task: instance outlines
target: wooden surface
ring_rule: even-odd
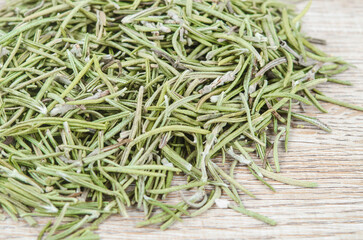
[[[281,147],[280,156],[282,173],[298,179],[317,181],[320,187],[313,189],[307,189],[290,186],[271,181],[277,192],[273,193],[259,183],[242,166],[236,169],[237,179],[256,194],[258,200],[243,196],[246,207],[275,219],[279,225],[272,227],[228,209],[219,209],[215,207],[206,213],[193,219],[185,218],[183,223],[178,223],[162,233],[157,227],[135,228],[135,224],[142,219],[143,213],[131,209],[129,219],[113,216],[101,225],[98,231],[102,239],[291,239],[363,239],[363,113],[328,104],[322,105],[329,110],[329,114],[320,114],[311,107],[306,107],[307,115],[315,116],[331,126],[333,131],[330,135],[308,125],[305,129],[293,129],[291,133],[290,151],[286,154]],[[354,83],[354,87],[326,84],[318,88],[328,95],[342,100],[363,106],[363,0],[314,0],[311,10],[304,19],[304,29],[314,37],[328,39],[328,45],[321,48],[333,55],[340,56],[358,67],[338,76],[340,79],[349,80]],[[9,218],[0,223],[0,239],[35,239],[46,219],[39,219],[40,226],[36,228],[28,227],[24,221],[14,222]]]

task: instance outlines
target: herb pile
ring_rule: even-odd
[[[126,207],[134,206],[145,212],[146,219],[137,226],[159,224],[161,229],[166,229],[183,216],[197,216],[211,207],[215,202],[272,225],[276,224],[272,219],[245,209],[240,198],[241,193],[254,197],[253,193],[234,179],[234,167],[238,164],[245,165],[258,180],[272,189],[265,178],[303,187],[315,187],[315,183],[291,179],[279,174],[278,145],[281,137],[285,135],[285,149],[294,119],[299,119],[329,132],[330,128],[317,119],[292,111],[294,105],[313,105],[322,112],[327,112],[318,100],[330,102],[359,110],[363,109],[332,99],[315,89],[320,83],[331,82],[349,85],[350,83],[332,78],[349,67],[341,58],[329,56],[314,45],[326,43],[321,40],[308,37],[301,30],[301,20],[311,3],[300,13],[296,15],[293,5],[273,1],[251,0],[200,1],[186,0],[159,1],[72,0],[13,0],[0,11],[0,151],[0,205],[12,219],[23,218],[32,226],[38,224],[33,216],[49,216],[55,218],[44,227],[39,236],[48,239],[98,239],[92,231],[111,214],[127,215]],[[182,197],[177,205],[171,205],[164,201],[168,193],[178,191]],[[175,186],[172,182],[174,175],[186,176],[187,184]],[[214,159],[220,155],[230,172],[226,172]],[[219,199],[222,193],[227,194],[234,203],[224,202]],[[262,159],[262,164],[255,164],[255,157]],[[234,161],[224,161],[227,156]],[[271,151],[273,159],[268,159]]]

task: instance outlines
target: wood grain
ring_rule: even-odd
[[[242,196],[247,208],[269,216],[278,222],[278,226],[272,227],[230,210],[214,208],[197,218],[185,218],[183,223],[177,223],[168,230],[163,232],[156,227],[134,228],[135,224],[142,219],[143,213],[130,208],[130,217],[126,219],[118,216],[113,216],[100,226],[98,232],[102,239],[363,239],[363,113],[328,104],[322,105],[329,110],[329,114],[320,114],[311,107],[306,107],[307,114],[319,118],[334,130],[330,135],[311,126],[301,129],[292,129],[288,153],[280,149],[282,173],[301,180],[311,180],[319,182],[319,187],[314,189],[306,189],[269,181],[278,191],[273,193],[259,183],[242,166],[236,169],[238,181],[253,191],[259,199]],[[356,66],[350,70],[340,75],[340,79],[353,81],[354,87],[326,83],[318,88],[328,95],[363,107],[363,0],[314,0],[311,10],[304,19],[304,28],[311,36],[328,40],[328,45],[321,48],[333,55],[340,56]],[[28,227],[24,221],[14,222],[8,218],[0,224],[0,239],[35,239],[37,234],[48,219],[39,219],[40,226],[35,228]],[[176,198],[177,194],[170,196]],[[300,9],[304,4],[299,4]]]

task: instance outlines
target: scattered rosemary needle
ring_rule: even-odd
[[[288,184],[305,187],[317,187],[316,183],[289,178],[279,173],[278,144],[285,135],[285,148],[296,119],[330,132],[330,128],[318,119],[294,111],[293,104],[310,105],[326,113],[320,101],[328,102],[357,110],[363,108],[328,97],[316,89],[319,84],[329,82],[347,85],[351,83],[335,79],[335,75],[348,69],[349,65],[339,58],[330,56],[316,47],[314,43],[326,43],[301,33],[301,21],[312,2],[300,13],[295,12],[293,5],[273,1],[239,0],[216,1],[212,0],[135,1],[45,0],[13,0],[0,11],[0,206],[13,219],[23,218],[32,226],[37,225],[37,216],[54,217],[40,232],[39,239],[99,239],[93,230],[112,213],[127,216],[127,207],[134,206],[145,213],[146,220],[136,226],[156,224],[163,230],[185,217],[198,215],[211,208],[223,193],[230,197],[227,207],[272,225],[277,224],[274,220],[244,208],[239,194],[246,194],[254,198],[253,190],[241,185],[233,176],[235,166],[239,164],[247,167],[259,181],[274,190],[267,181],[268,178]],[[180,202],[174,205],[167,203],[167,194],[180,191]],[[215,161],[222,154],[224,165],[230,166],[230,175]],[[185,176],[186,182],[176,186],[172,181],[176,175]],[[273,148],[274,167],[269,165],[268,154]],[[263,159],[263,167],[256,164],[253,155]],[[233,158],[234,162],[226,161],[226,156]],[[274,134],[267,128],[274,128]],[[162,212],[154,213],[157,208]]]

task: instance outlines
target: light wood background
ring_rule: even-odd
[[[242,167],[236,168],[237,180],[254,192],[258,199],[243,196],[246,207],[275,219],[279,225],[272,227],[228,209],[219,209],[215,207],[197,218],[185,218],[183,223],[177,223],[166,231],[160,231],[157,227],[135,228],[135,224],[142,219],[143,214],[133,209],[129,211],[130,215],[129,219],[113,216],[101,225],[98,231],[102,239],[363,239],[363,113],[328,104],[322,105],[329,110],[329,114],[320,114],[311,107],[306,107],[307,115],[315,116],[332,127],[333,131],[330,135],[308,125],[305,129],[293,129],[291,133],[290,151],[286,154],[281,147],[280,156],[282,173],[298,179],[317,181],[320,187],[313,189],[307,189],[285,185],[272,181],[268,181],[278,190],[274,194],[256,180]],[[314,0],[311,10],[304,19],[304,29],[316,38],[328,39],[328,45],[321,48],[333,55],[341,56],[357,67],[339,76],[340,79],[353,81],[354,87],[326,84],[318,88],[328,95],[342,100],[363,106],[363,0]],[[39,219],[40,226],[36,228],[28,227],[24,221],[14,222],[9,218],[0,223],[0,239],[35,239],[42,226],[46,223],[47,219]],[[306,3],[299,3],[299,9]]]

